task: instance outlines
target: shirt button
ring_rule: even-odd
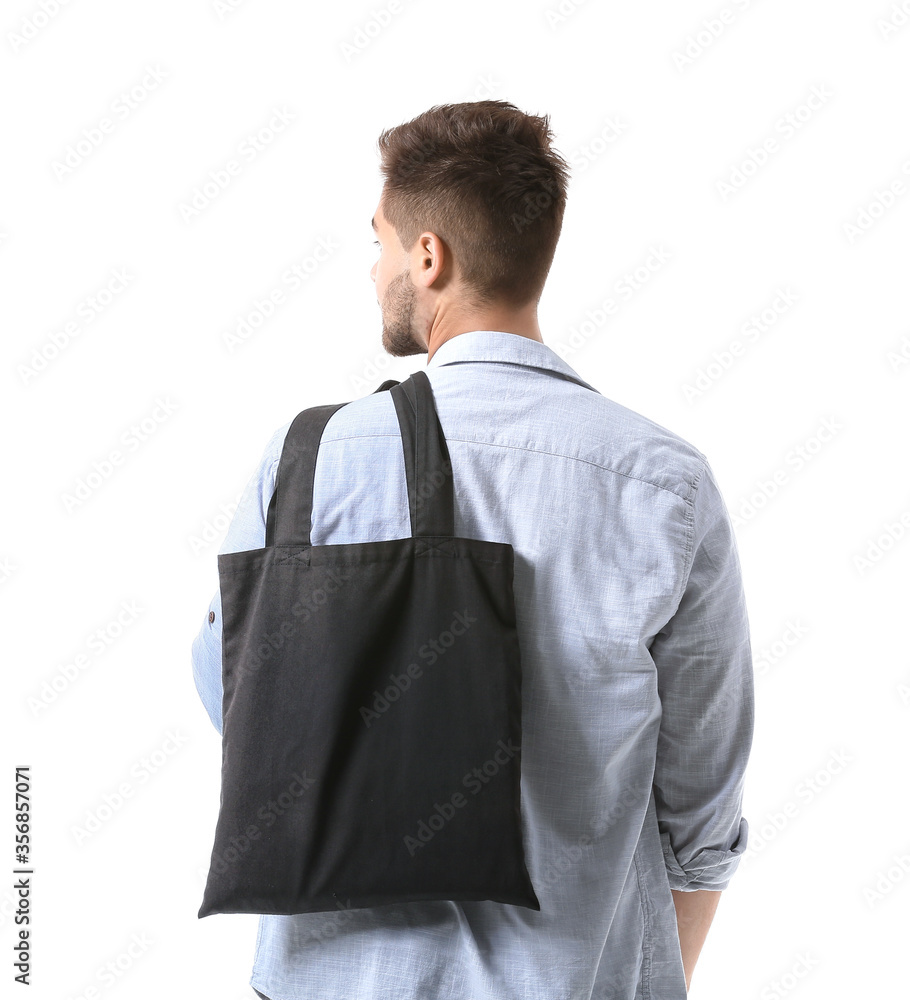
[[[210,624],[215,622],[215,613],[212,611],[210,611],[208,618]]]

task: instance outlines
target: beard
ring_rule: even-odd
[[[418,340],[414,327],[416,291],[409,278],[409,272],[405,271],[395,277],[389,284],[384,301],[381,305],[383,322],[382,335],[382,345],[387,353],[395,357],[402,357],[428,353],[428,348]]]

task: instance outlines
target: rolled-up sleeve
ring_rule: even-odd
[[[218,554],[262,548],[265,544],[266,523],[268,508],[274,490],[283,442],[290,427],[290,421],[272,435],[256,470],[250,478],[242,494],[225,538]],[[219,734],[223,734],[222,623],[220,588],[212,598],[202,626],[192,644],[191,653],[193,677],[198,694],[209,717]]]
[[[683,592],[674,615],[653,639],[649,650],[657,669],[661,716],[653,787],[659,828],[670,888],[684,891],[725,889],[735,872],[748,842],[748,824],[742,813],[744,778],[752,743],[754,723],[753,668],[748,619],[740,565],[732,523],[709,463],[705,462],[695,481],[689,509],[690,534],[689,561]]]

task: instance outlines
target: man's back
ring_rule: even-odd
[[[441,344],[426,368],[453,465],[456,535],[511,543],[515,552],[514,588],[522,662],[522,807],[528,868],[541,911],[489,902],[427,902],[291,916],[261,916],[252,986],[274,1000],[296,997],[368,997],[378,1000],[580,1000],[586,998],[684,1000],[686,991],[670,888],[725,888],[746,845],[747,825],[740,815],[742,782],[753,733],[752,665],[738,560],[727,513],[704,455],[679,437],[590,389],[547,345],[498,331],[471,331]],[[328,422],[317,457],[311,544],[349,543],[410,535],[402,446],[392,398],[379,392],[342,407]],[[235,517],[222,552],[263,546],[264,521],[286,425],[274,437]],[[217,599],[193,651],[197,685],[215,725],[220,729],[220,609]]]

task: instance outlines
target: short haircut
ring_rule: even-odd
[[[435,106],[410,121],[383,131],[378,140],[384,185],[380,203],[385,220],[394,227],[405,250],[410,250],[421,233],[429,231],[439,236],[450,250],[475,305],[499,302],[516,307],[539,301],[561,232],[569,174],[568,164],[553,148],[548,116],[532,116],[505,101],[488,100]]]

